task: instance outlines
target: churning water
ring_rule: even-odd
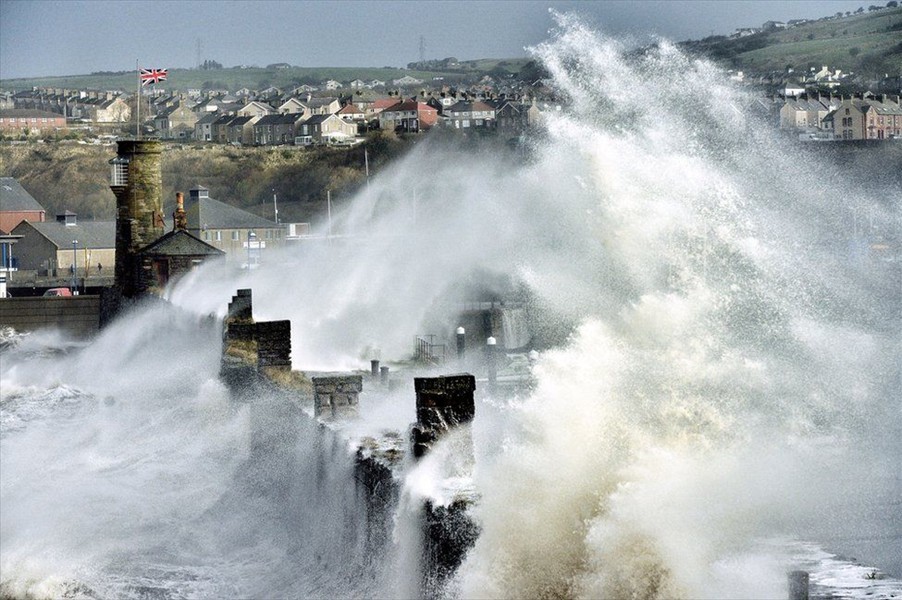
[[[549,69],[562,106],[543,106],[544,134],[524,154],[423,140],[409,156],[372,180],[334,226],[342,242],[304,245],[238,279],[218,267],[199,269],[167,293],[181,311],[154,305],[140,309],[84,347],[32,334],[3,352],[0,454],[0,576],[5,594],[47,596],[195,598],[206,597],[407,596],[414,590],[416,545],[401,501],[381,540],[361,538],[366,508],[356,495],[347,447],[314,436],[292,403],[266,397],[238,406],[217,380],[219,333],[201,316],[222,310],[237,287],[253,287],[257,319],[291,318],[296,369],[360,368],[371,356],[403,357],[415,334],[455,327],[454,305],[469,299],[470,282],[497,273],[522,281],[541,352],[533,393],[510,400],[486,399],[477,406],[475,487],[481,497],[474,513],[483,531],[447,592],[461,597],[708,598],[786,597],[786,571],[799,564],[822,564],[823,550],[841,553],[902,577],[902,440],[899,237],[902,182],[864,177],[774,137],[774,131],[713,65],[687,56],[667,42],[640,53],[588,30],[571,16],[555,16],[559,28],[534,53]],[[403,429],[414,419],[411,396],[368,409],[362,427]]]

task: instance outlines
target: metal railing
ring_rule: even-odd
[[[435,335],[428,335],[424,336],[415,336],[415,344],[414,361],[427,364],[440,365],[445,362],[446,354],[446,344],[434,344]]]

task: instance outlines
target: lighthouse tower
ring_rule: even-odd
[[[157,140],[123,140],[118,142],[117,157],[111,160],[111,188],[117,199],[115,284],[122,296],[130,298],[139,295],[141,278],[139,270],[143,267],[137,259],[137,251],[155,241],[163,235],[165,224],[162,207],[162,144]]]

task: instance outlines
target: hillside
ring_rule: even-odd
[[[333,199],[339,204],[362,185],[365,179],[363,147],[359,146],[352,149],[240,148],[222,145],[173,145],[166,146],[163,156],[164,201],[169,202],[177,191],[185,191],[199,184],[209,188],[211,196],[269,219],[273,219],[272,194],[278,194],[280,220],[287,222],[306,222],[315,218],[325,207],[326,190],[331,190]],[[86,219],[111,220],[115,218],[115,199],[109,188],[109,160],[115,156],[115,146],[31,143],[26,145],[0,145],[0,174],[16,178],[45,208],[49,217],[68,209]],[[371,170],[376,173],[389,161],[404,152],[409,144],[392,136],[376,135],[366,145]]]
[[[305,84],[317,86],[330,78],[343,83],[358,79],[368,82],[374,80],[385,81],[390,89],[393,80],[409,76],[422,80],[424,85],[439,81],[452,84],[464,81],[474,81],[485,75],[501,75],[516,74],[527,63],[528,59],[482,59],[461,62],[450,68],[439,70],[428,70],[388,68],[319,67],[247,68],[238,67],[215,69],[170,69],[168,79],[158,87],[172,90],[185,91],[192,88],[201,89],[224,89],[235,91],[244,88],[260,90],[273,86],[287,90]],[[134,91],[137,86],[137,74],[133,71],[38,78],[0,80],[0,88],[16,91],[40,87]]]
[[[887,74],[898,76],[902,70],[902,8],[892,8],[828,20],[813,21],[790,28],[762,32],[742,38],[728,38],[724,36],[713,36],[702,40],[683,43],[683,47],[693,52],[711,57],[729,67],[756,73],[785,72],[788,66],[797,72],[824,66],[873,78],[881,78]]]

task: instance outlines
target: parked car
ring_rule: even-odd
[[[71,296],[73,295],[70,289],[63,287],[53,288],[47,290],[42,296],[48,297],[59,296]]]

